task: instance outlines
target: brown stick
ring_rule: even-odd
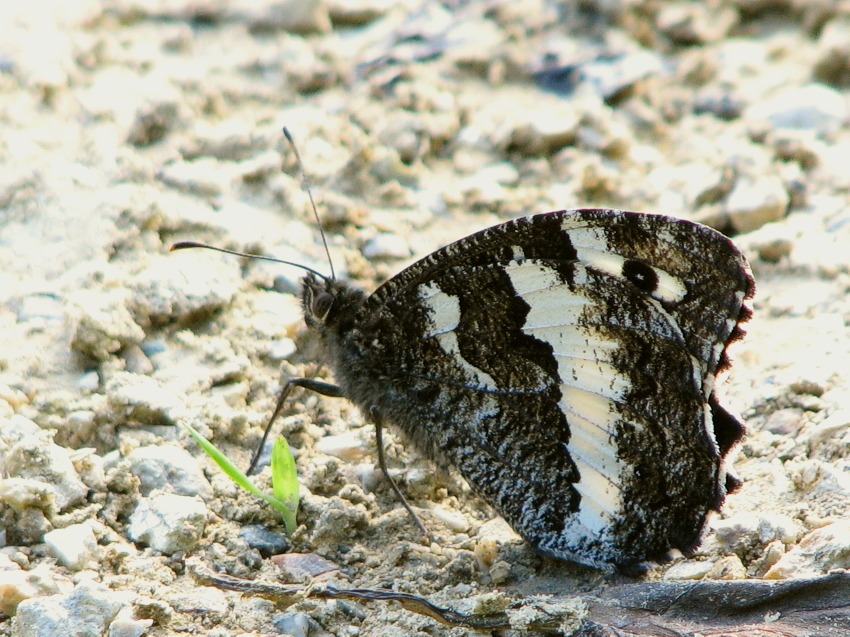
[[[678,582],[649,582],[612,586],[598,593],[569,596],[538,596],[512,601],[504,610],[483,614],[468,614],[437,606],[420,596],[379,589],[345,589],[323,584],[304,586],[251,581],[209,571],[196,562],[189,565],[195,578],[204,584],[266,598],[286,606],[305,597],[370,601],[397,601],[407,610],[432,618],[439,623],[488,631],[499,629],[522,629],[584,637],[792,637],[850,637],[850,572],[837,571],[821,577],[773,582],[757,580]]]

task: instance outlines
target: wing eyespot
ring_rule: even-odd
[[[652,293],[658,288],[659,280],[657,272],[649,265],[641,261],[633,259],[628,259],[623,262],[622,271],[623,276],[639,289],[648,293]]]

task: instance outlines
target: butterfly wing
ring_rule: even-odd
[[[624,565],[661,557],[672,547],[688,552],[699,542],[707,512],[723,502],[726,478],[723,457],[744,430],[714,399],[714,376],[725,363],[724,349],[746,317],[745,303],[754,290],[745,260],[728,239],[708,228],[673,218],[609,210],[581,210],[546,213],[509,222],[469,236],[432,254],[382,285],[361,308],[355,329],[343,340],[349,352],[340,358],[337,374],[349,397],[364,410],[376,408],[439,465],[453,467],[535,547],[554,556],[596,566],[612,563]]]

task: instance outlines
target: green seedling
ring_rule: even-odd
[[[296,526],[296,517],[299,499],[297,476],[295,462],[285,438],[278,438],[273,447],[271,459],[272,486],[274,495],[270,495],[259,490],[239,468],[209,441],[190,425],[182,424],[197,443],[216,463],[227,476],[235,483],[253,495],[263,500],[280,512],[288,537],[294,533]]]

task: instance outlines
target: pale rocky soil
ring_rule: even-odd
[[[263,600],[196,586],[184,567],[188,555],[240,577],[285,578],[265,557],[269,552],[317,553],[340,567],[335,583],[351,587],[388,587],[451,604],[487,591],[568,593],[605,585],[600,574],[535,556],[501,527],[458,479],[441,475],[392,437],[387,452],[393,471],[438,541],[426,547],[375,468],[374,432],[346,402],[297,393],[285,414],[282,427],[296,453],[303,495],[299,530],[288,544],[278,518],[261,503],[234,488],[175,425],[184,420],[203,431],[244,467],[272,408],[282,375],[322,374],[293,296],[298,270],[203,252],[167,253],[173,240],[194,239],[286,258],[327,271],[325,256],[282,126],[293,131],[311,178],[337,270],[369,288],[436,247],[500,220],[549,209],[601,206],[660,212],[704,221],[729,233],[749,257],[758,286],[754,315],[724,390],[751,430],[736,465],[745,487],[730,499],[698,555],[653,571],[649,578],[794,578],[850,567],[850,300],[850,109],[850,6],[837,2],[726,0],[710,3],[496,1],[484,3],[247,1],[45,0],[4,5],[0,28],[0,553],[0,635],[370,635],[466,635],[385,603],[304,601],[282,610]],[[143,507],[166,510],[173,534],[157,535],[140,518]],[[544,69],[569,65],[571,72],[539,76]]]

